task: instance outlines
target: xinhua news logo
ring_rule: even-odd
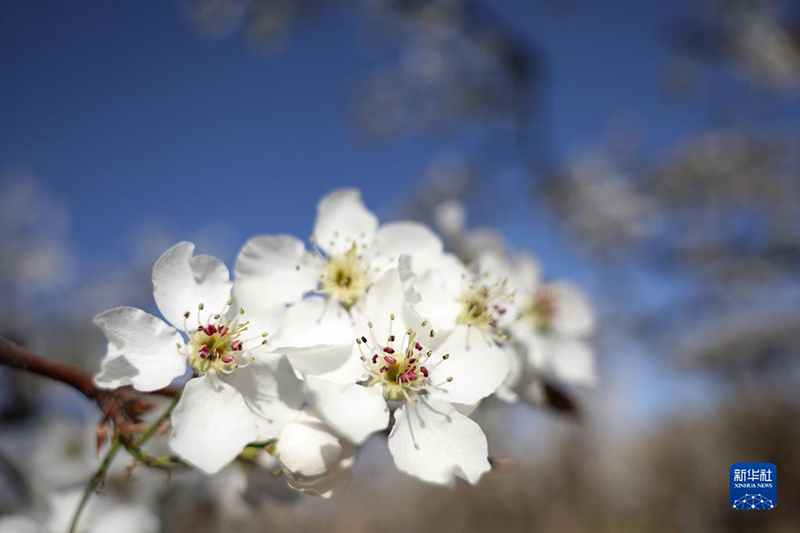
[[[730,505],[737,510],[772,510],[777,504],[777,467],[771,463],[734,463],[730,468]]]

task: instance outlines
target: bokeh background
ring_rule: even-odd
[[[154,259],[171,244],[185,238],[230,262],[250,235],[270,233],[310,234],[317,200],[336,186],[359,186],[369,207],[384,220],[411,218],[435,224],[436,207],[454,199],[467,207],[469,226],[499,230],[511,247],[537,253],[549,275],[576,281],[591,295],[601,324],[596,341],[600,381],[595,391],[568,390],[581,413],[576,417],[545,406],[489,402],[477,415],[489,436],[491,454],[507,460],[474,488],[434,489],[395,472],[379,437],[364,447],[349,491],[330,501],[296,497],[254,472],[243,498],[227,497],[237,490],[188,478],[154,484],[164,531],[492,531],[798,531],[800,519],[800,7],[790,0],[678,0],[670,2],[562,0],[206,0],[49,2],[8,0],[0,8],[0,334],[45,355],[94,371],[104,348],[92,315],[122,303],[153,309],[149,276]],[[19,510],[43,487],[76,484],[91,473],[91,443],[98,413],[65,386],[0,368],[0,514]],[[728,466],[751,460],[778,465],[778,507],[768,513],[742,513],[728,506]]]

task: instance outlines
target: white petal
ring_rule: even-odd
[[[567,282],[554,282],[546,285],[544,289],[551,295],[555,303],[556,311],[553,321],[552,328],[556,334],[581,337],[591,334],[595,327],[595,319],[590,303],[582,291],[572,284]]]
[[[514,330],[515,337],[518,345],[524,348],[528,366],[534,370],[542,370],[546,364],[547,360],[547,341],[545,337],[526,323]]]
[[[366,208],[362,200],[360,191],[356,189],[341,189],[332,192],[325,196],[319,203],[317,209],[317,216],[314,228],[314,237],[319,247],[326,251],[328,255],[335,256],[346,252],[354,243],[363,244],[369,244],[373,239],[378,226],[378,218]]]
[[[250,320],[256,323],[255,316],[266,315],[266,320],[258,320],[260,327],[270,329],[275,327],[275,323],[268,323],[282,312],[285,305],[299,301],[305,294],[316,287],[323,264],[321,259],[310,254],[301,240],[287,235],[275,235],[273,236],[260,236],[250,239],[239,254],[235,268],[236,281],[234,285],[234,290],[238,303],[245,309]]]
[[[451,254],[445,254],[435,269],[419,274],[412,287],[420,294],[420,301],[413,306],[419,314],[430,321],[434,328],[450,330],[454,327],[462,305],[458,300],[462,291],[462,281],[467,272],[466,268],[460,260]]]
[[[351,469],[354,459],[355,447],[337,436],[332,431],[322,420],[307,412],[303,412],[285,427],[280,436],[276,447],[282,468],[287,477],[288,484],[293,488],[302,492],[329,497],[339,488],[343,487],[349,482]]]
[[[342,366],[350,357],[356,335],[350,315],[343,309],[329,300],[317,297],[309,297],[288,309],[284,314],[277,331],[269,337],[271,350],[275,352],[286,354],[295,370],[302,374],[316,375],[333,371]]]
[[[379,386],[367,387],[355,384],[340,384],[310,376],[306,380],[306,389],[308,398],[318,415],[339,434],[358,445],[362,444],[371,434],[384,429],[388,426],[389,418],[389,410]]]
[[[538,261],[533,255],[526,253],[520,253],[514,261],[514,267],[511,279],[511,282],[516,289],[533,295],[540,288],[542,274],[541,267]]]
[[[475,422],[460,413],[452,406],[445,402],[429,399],[424,402],[414,403],[406,403],[395,412],[395,423],[388,440],[388,446],[397,467],[402,471],[430,483],[452,486],[457,475],[475,485],[482,475],[490,469],[487,440],[483,432]]]
[[[183,345],[183,339],[177,331],[159,319],[141,310],[130,307],[118,307],[97,315],[94,321],[104,332],[108,340],[107,354],[102,363],[101,371],[95,378],[95,383],[102,388],[114,388],[132,384],[137,390],[150,391],[168,386],[175,378],[185,373],[187,365],[186,358],[179,353],[177,345]]]
[[[388,271],[375,282],[368,292],[364,301],[359,303],[354,310],[353,314],[358,317],[362,316],[373,323],[373,333],[377,339],[385,340],[389,334],[390,328],[393,333],[403,332],[410,326],[416,328],[422,320],[410,308],[406,302],[406,293],[398,269],[394,268]],[[393,314],[395,320],[390,320]],[[363,325],[356,323],[363,329]],[[361,332],[357,331],[357,335]]]
[[[597,379],[594,361],[594,354],[590,347],[584,342],[565,338],[553,338],[547,342],[545,350],[550,372],[562,382],[585,386],[593,386]]]
[[[411,258],[413,269],[418,272],[423,272],[436,265],[441,259],[443,252],[443,245],[441,240],[429,227],[416,222],[402,221],[383,224],[376,234],[374,246],[371,251],[369,261],[371,266],[380,272],[396,267],[400,256],[408,254]]]
[[[225,465],[234,460],[247,444],[256,440],[257,430],[254,416],[246,404],[241,394],[233,387],[208,375],[189,380],[185,387],[179,403],[172,415],[173,430],[169,443],[174,452],[207,474],[213,474],[221,470]]]
[[[287,422],[296,416],[304,402],[302,383],[296,376],[292,367],[285,357],[274,354],[259,354],[251,364],[237,370],[227,378],[227,383],[238,390],[244,398],[246,404],[256,416],[255,421],[258,428],[258,434],[255,440],[262,441],[276,438]]]
[[[497,390],[496,395],[500,400],[511,403],[515,402],[519,399],[515,390],[519,383],[523,372],[523,362],[519,347],[515,345],[507,345],[502,348],[508,363],[508,371],[504,380]]]
[[[193,243],[181,242],[168,250],[159,258],[153,269],[153,287],[155,301],[163,316],[176,328],[182,329],[186,310],[192,313],[190,324],[196,324],[199,316],[200,323],[207,323],[209,317],[222,311],[231,296],[231,283],[228,270],[224,263],[217,258],[207,255],[192,256],[195,248]],[[204,306],[203,310],[197,309],[201,302]]]
[[[431,396],[450,403],[473,404],[496,391],[508,374],[508,359],[502,348],[496,345],[494,341],[480,330],[459,324],[444,341],[432,358],[433,361],[441,361],[430,366],[431,380],[440,386],[429,390]],[[449,353],[448,360],[440,360],[445,353]],[[454,378],[450,382],[446,381],[448,377]]]

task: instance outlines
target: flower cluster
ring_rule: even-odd
[[[159,390],[188,375],[171,417],[170,448],[184,461],[209,474],[217,473],[248,449],[263,448],[294,489],[327,497],[346,483],[359,446],[375,433],[388,434],[388,447],[398,469],[427,482],[451,486],[457,476],[474,484],[489,470],[487,437],[469,415],[481,401],[494,394],[509,401],[518,398],[520,357],[524,352],[531,367],[577,382],[589,380],[577,359],[591,357],[591,351],[579,349],[594,325],[586,300],[569,284],[541,282],[538,267],[530,258],[509,256],[488,249],[472,267],[444,249],[441,239],[427,227],[415,222],[381,223],[364,205],[358,190],[337,190],[320,201],[310,245],[290,235],[257,236],[246,243],[236,262],[233,282],[225,263],[208,255],[195,255],[193,243],[179,243],[163,254],[153,268],[154,300],[164,320],[132,307],[112,308],[95,319],[108,338],[108,351],[94,382],[108,389],[129,385],[142,392]]]

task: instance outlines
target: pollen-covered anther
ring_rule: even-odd
[[[507,292],[507,279],[502,279],[490,284],[482,284],[477,279],[472,279],[462,293],[458,300],[463,305],[457,317],[457,323],[481,328],[502,340],[504,335],[499,320],[506,312],[505,302],[513,301],[514,292]]]
[[[401,339],[389,334],[386,344],[378,343],[372,335],[372,344],[364,337],[359,338],[358,348],[362,353],[362,361],[371,378],[364,382],[366,386],[381,385],[385,399],[392,401],[419,401],[420,394],[425,394],[428,387],[438,388],[446,382],[434,384],[430,381],[431,374],[429,361],[433,354],[432,350],[425,351],[424,347],[417,339],[417,333],[409,327]],[[435,367],[442,363],[444,358],[432,365]],[[393,313],[389,319],[392,324]]]
[[[325,256],[326,265],[320,275],[319,292],[328,297],[336,299],[344,306],[349,308],[365,294],[371,282],[372,276],[367,266],[365,266],[361,255],[358,251],[358,245],[354,242],[345,253],[335,257]]]
[[[206,323],[200,323],[190,328],[186,322],[184,328],[188,340],[187,344],[179,349],[187,356],[189,364],[197,375],[209,373],[217,375],[230,373],[239,367],[247,365],[252,359],[243,361],[238,354],[243,353],[246,349],[246,343],[250,341],[241,337],[248,330],[249,322],[240,320],[243,309],[229,317],[228,312],[233,302],[229,300],[222,310],[218,313],[211,315]],[[257,348],[268,342],[264,339]],[[201,310],[204,306],[200,304],[197,308]],[[188,319],[188,312],[183,316]],[[198,314],[197,321],[202,320]],[[266,331],[261,337],[266,337]]]

